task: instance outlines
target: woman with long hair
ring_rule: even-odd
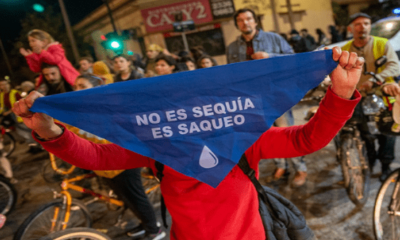
[[[139,73],[133,66],[131,61],[128,56],[121,54],[116,56],[113,59],[114,65],[114,69],[117,73],[114,77],[114,82],[118,82],[138,79],[143,78],[143,74]]]

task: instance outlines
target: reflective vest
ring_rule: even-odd
[[[388,39],[374,36],[370,36],[373,37],[373,51],[374,59],[376,60],[383,56],[384,54],[386,44],[388,41]],[[350,51],[351,46],[354,40],[351,40],[345,44],[342,48],[342,50],[346,51]],[[385,79],[385,82],[389,83],[391,82],[395,82],[393,77],[389,77]],[[385,68],[385,65],[377,69],[377,73],[378,73],[382,72]]]
[[[11,89],[10,93],[9,94],[9,99],[11,106],[12,108],[17,100],[16,97],[17,92],[18,93],[20,92],[14,89]],[[4,92],[1,92],[0,95],[0,113],[3,113],[4,109],[5,111],[4,100]],[[23,121],[21,117],[17,116],[17,121],[21,123]]]
[[[388,41],[388,39],[374,36],[372,36],[373,38],[373,51],[374,59],[376,60],[383,56],[384,54],[386,44]],[[395,98],[393,97],[383,97],[383,99],[385,106],[390,107],[395,102]],[[342,48],[342,50],[346,51],[350,51],[351,46],[354,40],[351,40],[345,44]],[[395,82],[393,77],[389,77],[384,80],[388,83]],[[381,72],[385,69],[385,65],[377,69],[377,73]]]

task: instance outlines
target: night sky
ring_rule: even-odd
[[[0,12],[1,16],[0,29],[0,36],[3,42],[6,47],[12,47],[12,41],[19,36],[21,29],[20,24],[20,20],[28,13],[34,12],[32,7],[34,3],[38,3],[42,5],[46,8],[48,6],[52,6],[55,12],[61,12],[58,2],[58,0],[0,0]],[[72,26],[77,23],[94,10],[103,4],[103,0],[64,0],[64,4],[66,8],[69,18]]]

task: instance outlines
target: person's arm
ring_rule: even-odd
[[[246,151],[246,156],[253,161],[253,164],[264,158],[283,158],[300,156],[308,154],[321,148],[331,141],[331,140],[344,124],[351,116],[354,108],[359,101],[361,97],[359,93],[354,91],[359,80],[364,62],[364,58],[359,58],[356,53],[350,53],[335,46],[333,49],[333,60],[340,62],[331,75],[332,85],[321,103],[318,111],[314,117],[306,124],[302,126],[296,126],[285,128],[272,128],[264,133],[254,145]]]
[[[24,98],[15,103],[12,110],[16,115],[21,117],[27,127],[33,130],[35,139],[40,142],[45,149],[66,161],[81,168],[93,170],[115,170],[135,168],[149,165],[151,159],[122,148],[114,144],[96,144],[84,139],[80,138],[68,130],[64,129],[54,122],[54,119],[47,115],[42,113],[34,113],[29,111],[36,99],[44,96],[38,92],[34,91]]]
[[[33,134],[36,141],[38,141],[47,151],[51,152],[58,157],[70,163],[71,164],[84,169],[95,170],[115,170],[128,169],[149,166],[153,160],[123,148],[114,144],[97,144],[79,137],[73,133],[66,129],[65,128],[64,132],[53,140],[47,141],[43,141],[39,140],[35,133]]]
[[[25,58],[30,69],[32,71],[36,73],[40,73],[41,71],[41,65],[42,63],[38,54],[34,53],[25,56]]]
[[[260,151],[252,154],[259,155],[261,159],[274,158],[288,158],[302,156],[312,153],[322,148],[328,144],[351,116],[354,108],[361,99],[360,93],[356,92],[352,100],[343,99],[339,97],[329,88],[325,97],[321,103],[319,108],[314,117],[312,117],[310,121],[304,125],[288,127],[273,127],[264,133],[256,142],[252,147],[253,151]]]
[[[388,41],[385,47],[385,52],[384,54],[387,58],[387,62],[385,65],[385,69],[381,72],[377,74],[376,75],[377,78],[383,82],[384,81],[389,77],[395,77],[400,75],[400,66],[398,57],[396,53],[391,45]]]
[[[39,55],[42,62],[49,63],[47,64],[57,65],[66,59],[64,50],[61,45],[62,44],[54,44],[47,48],[47,50],[42,50]]]
[[[396,83],[386,83],[382,85],[382,88],[383,92],[391,96],[395,96],[400,94],[400,88],[398,84]]]

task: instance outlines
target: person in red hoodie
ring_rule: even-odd
[[[216,189],[193,178],[184,175],[167,166],[164,167],[161,189],[167,207],[172,218],[170,239],[211,240],[265,240],[266,236],[259,212],[258,195],[253,184],[240,168],[236,165]],[[287,127],[272,127],[264,133],[260,137],[245,153],[250,166],[255,170],[258,179],[258,164],[260,159],[277,158],[287,158],[305,155],[320,149],[327,145],[345,123],[352,115],[355,106],[360,101],[361,96],[355,89],[361,73],[364,59],[357,57],[357,54],[344,51],[337,47],[333,51],[333,59],[340,63],[331,74],[332,84],[321,103],[318,111],[312,119],[304,125]],[[61,124],[55,124],[51,117],[42,113],[33,113],[29,111],[35,100],[43,95],[33,91],[27,98],[21,100],[14,105],[13,111],[24,120],[25,124],[33,130],[33,134],[46,150],[72,164],[85,169],[101,170],[122,169],[128,169],[149,166],[156,174],[155,160],[143,156],[113,144],[103,145],[95,144],[80,138],[67,130]]]
[[[80,74],[72,65],[65,56],[65,52],[62,46],[59,42],[54,41],[53,37],[45,31],[37,29],[34,29],[28,33],[28,37],[29,45],[32,50],[20,48],[20,53],[25,57],[30,68],[33,72],[37,73],[41,73],[41,69],[42,63],[46,63],[50,65],[54,65],[58,67],[63,78],[72,86],[74,85],[74,81]],[[40,86],[43,81],[43,76],[41,76],[39,82],[37,83],[37,87]]]

